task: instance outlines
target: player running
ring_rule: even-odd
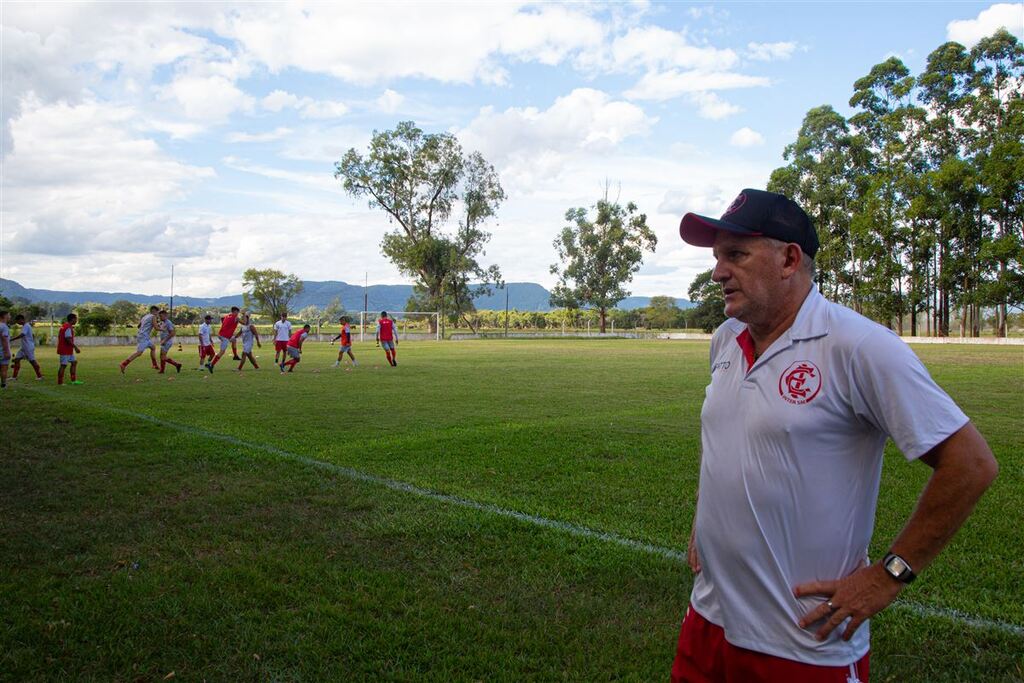
[[[22,360],[27,360],[34,370],[38,381],[43,379],[40,367],[35,357],[35,346],[34,333],[32,328],[31,321],[26,320],[24,315],[20,314],[15,317],[15,322],[21,326],[20,333],[11,339],[11,341],[21,340],[21,346],[18,353],[13,360],[13,368],[12,379],[17,379],[19,374]]]
[[[65,368],[70,365],[70,384],[79,385],[84,383],[77,379],[77,360],[75,354],[81,352],[74,340],[74,326],[77,322],[78,316],[70,312],[61,327],[58,334],[57,349],[60,365],[57,380],[57,385],[64,385]]]
[[[352,343],[349,319],[346,315],[338,319],[342,326],[339,334],[330,341],[334,342],[340,338],[341,344],[337,359],[333,367],[339,367],[345,354],[347,353],[352,363],[353,368],[359,366],[351,350]]]
[[[279,320],[274,323],[275,339],[275,365],[285,361],[287,357],[287,349],[288,341],[291,335],[291,323],[288,321],[286,312],[282,312]]]
[[[170,359],[169,355],[176,335],[175,331],[175,327],[166,310],[160,310],[158,328],[160,332],[161,349],[160,356],[160,365],[159,374],[164,374],[166,365],[170,364],[180,373],[182,365],[175,361]]]
[[[229,315],[223,317],[220,329],[218,335],[220,342],[220,350],[214,358],[212,362],[207,364],[207,368],[212,374],[213,368],[224,354],[229,346],[232,342],[238,324],[240,309],[233,306]],[[240,360],[235,352],[234,354],[235,358]]]
[[[291,335],[287,344],[287,353],[290,357],[290,360],[283,362],[279,365],[282,374],[285,372],[285,367],[288,367],[287,372],[292,372],[294,368],[300,361],[302,344],[309,334],[311,329],[310,324],[305,324],[302,329]]]
[[[8,323],[9,317],[9,311],[0,311],[0,389],[6,388],[8,370],[11,360],[11,346],[10,331]]]
[[[377,346],[384,348],[388,362],[391,366],[396,367],[397,363],[396,356],[397,336],[394,329],[394,323],[393,319],[389,318],[387,311],[382,311],[381,316],[377,323],[376,338]]]
[[[137,347],[135,352],[133,353],[119,365],[120,371],[123,375],[127,367],[130,363],[140,356],[148,349],[150,353],[151,361],[153,369],[159,370],[156,358],[156,347],[152,339],[152,334],[157,321],[158,307],[154,305],[149,308],[149,312],[142,317],[138,326],[139,330],[137,334]]]
[[[257,346],[261,348],[261,344],[259,335],[255,325],[251,323],[251,316],[246,315],[240,328],[235,337],[241,336],[243,347],[242,357],[238,369],[240,372],[243,368],[247,358],[249,360],[254,369],[260,369],[252,352],[254,339]]]
[[[200,366],[207,368],[212,374],[212,365],[205,359],[210,358],[211,360],[215,357],[215,353],[212,341],[212,330],[211,326],[212,316],[208,314],[204,316],[204,322],[198,327],[198,334],[200,350]]]

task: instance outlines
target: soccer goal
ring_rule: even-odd
[[[429,339],[440,340],[441,330],[439,323],[439,312],[419,311],[389,311],[387,315],[395,321],[395,327],[399,341],[408,340],[424,340]],[[368,337],[375,337],[377,321],[380,315],[380,311],[359,311],[359,338],[362,342]]]

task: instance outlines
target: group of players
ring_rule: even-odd
[[[262,347],[258,331],[249,314],[233,306],[230,313],[222,318],[218,333],[213,334],[212,315],[206,315],[198,330],[200,367],[211,373],[230,346],[234,361],[239,361],[237,371],[242,371],[247,360],[254,369],[259,369],[252,346]],[[176,337],[175,327],[167,310],[152,305],[139,322],[135,351],[118,365],[123,375],[129,365],[148,351],[153,369],[163,375],[168,365],[180,372],[183,365],[170,357]],[[20,334],[11,338],[8,311],[0,311],[0,385],[6,389],[9,369],[13,363],[12,379],[18,379],[22,361],[27,361],[35,371],[37,381],[44,378],[35,356],[35,339],[31,323],[20,314],[15,317],[15,323],[20,325]],[[275,362],[281,373],[292,372],[301,359],[303,344],[312,330],[308,323],[293,332],[286,314],[282,313],[279,320],[274,323]],[[66,369],[70,369],[69,384],[83,384],[77,377],[77,354],[81,352],[74,339],[77,316],[73,313],[68,315],[58,334],[57,351],[59,358],[58,384],[64,384]],[[397,336],[393,321],[384,310],[377,322],[375,342],[384,349],[389,365],[397,367]],[[352,338],[349,318],[343,315],[339,320],[340,332],[330,343],[340,340],[341,344],[334,367],[339,367],[347,354],[353,367],[358,367],[352,348]],[[12,342],[21,340],[21,347],[16,355],[12,354]],[[159,364],[154,334],[159,335]],[[237,342],[240,336],[242,344],[242,354],[238,355]],[[219,341],[219,352],[214,349],[214,335]]]

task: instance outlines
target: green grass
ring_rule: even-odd
[[[395,370],[371,344],[356,344],[360,367],[352,372],[329,369],[333,347],[311,344],[295,374],[281,376],[269,362],[258,372],[233,373],[223,361],[213,376],[185,369],[179,376],[156,376],[140,358],[122,378],[115,365],[126,349],[87,348],[79,360],[83,386],[56,388],[52,361],[47,383],[21,381],[0,396],[0,679],[159,680],[172,671],[179,680],[665,680],[691,581],[688,570],[674,560],[396,491],[242,444],[255,443],[482,502],[679,549],[684,547],[692,514],[707,347],[703,342],[553,341],[404,343]],[[920,346],[916,351],[987,437],[1001,463],[1001,476],[946,552],[903,596],[904,602],[1024,626],[1024,567],[1022,556],[1024,349],[1008,347]],[[905,606],[885,611],[873,621],[873,681],[1024,680],[1024,636],[919,613]],[[880,553],[907,517],[928,473],[923,464],[908,464],[889,447],[872,553]],[[152,416],[199,432],[148,422],[110,408]],[[237,438],[232,445],[209,437],[210,433]]]

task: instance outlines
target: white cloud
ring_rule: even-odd
[[[968,47],[972,47],[983,38],[990,36],[1000,28],[1005,28],[1011,33],[1019,38],[1024,40],[1024,3],[997,3],[980,12],[976,18],[972,19],[951,21],[947,25],[947,39],[958,42]]]
[[[262,107],[268,111],[279,112],[286,108],[296,109],[302,119],[323,119],[343,117],[350,109],[344,102],[327,100],[318,100],[308,97],[300,97],[289,92],[278,89],[265,96],[261,101]]]
[[[730,138],[730,144],[737,147],[750,147],[763,145],[765,141],[763,135],[755,131],[748,127],[744,127],[735,131]]]
[[[506,109],[503,113],[487,107],[458,135],[467,149],[481,151],[487,159],[503,170],[503,178],[524,186],[531,186],[540,179],[557,176],[567,156],[583,153],[604,153],[614,148],[627,137],[646,133],[657,119],[647,116],[641,108],[628,102],[612,100],[605,92],[582,87],[558,99],[546,111],[531,107]]]
[[[8,245],[13,251],[51,253],[86,253],[94,250],[143,252],[159,251],[171,254],[189,254],[202,250],[212,230],[211,225],[180,218],[169,218],[160,211],[166,203],[183,197],[190,182],[215,176],[211,169],[186,165],[169,158],[153,140],[140,137],[132,131],[139,117],[133,109],[96,103],[46,105],[31,97],[21,102],[21,114],[10,123],[15,150],[5,159],[3,219]]]
[[[757,42],[749,42],[747,48],[747,57],[754,60],[761,61],[785,60],[790,58],[798,46],[795,42],[755,43]]]
[[[219,75],[204,77],[184,75],[175,78],[169,85],[157,87],[157,91],[162,99],[176,101],[181,107],[184,114],[188,119],[201,121],[210,124],[218,124],[227,120],[235,111],[252,109],[254,99],[245,94],[229,79]]]
[[[278,127],[272,131],[268,131],[260,133],[249,133],[242,131],[237,131],[229,133],[225,138],[228,143],[258,143],[275,141],[286,137],[292,133],[292,129],[285,127]]]
[[[712,92],[695,92],[690,94],[691,101],[698,105],[698,113],[703,118],[714,120],[722,119],[736,114],[740,112],[741,108],[722,99],[716,94]]]
[[[698,69],[706,71],[728,70],[738,62],[738,56],[730,49],[719,49],[712,47],[698,47],[687,43],[684,33],[671,31],[655,26],[646,26],[632,29],[612,42],[611,51],[615,67],[622,70],[631,70],[639,67],[648,70],[667,68],[684,69]]]
[[[754,87],[764,87],[770,84],[769,78],[747,75],[731,72],[712,72],[690,71],[683,72],[676,69],[662,72],[650,72],[644,75],[636,85],[624,94],[630,99],[664,101],[672,99],[686,93]]]
[[[405,100],[401,94],[388,88],[375,102],[376,108],[383,113],[395,113]]]

